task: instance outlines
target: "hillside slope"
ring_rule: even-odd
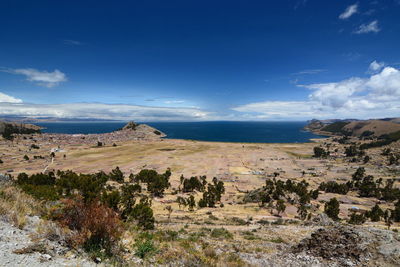
[[[4,122],[0,121],[0,135],[7,139],[11,139],[13,134],[25,134],[40,133],[41,127],[31,124],[27,124],[11,122]]]
[[[362,136],[369,136],[378,137],[392,133],[400,131],[400,124],[396,123],[396,119],[386,120],[381,120],[342,120],[330,122],[325,121],[313,120],[306,126],[305,125],[304,129],[312,132],[317,134],[326,135],[348,135],[357,137]]]

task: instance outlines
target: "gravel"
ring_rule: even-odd
[[[33,242],[30,237],[33,232],[33,225],[24,230],[21,230],[4,221],[0,220],[0,266],[27,266],[31,267],[54,266],[80,266],[84,267],[89,266],[96,266],[96,264],[87,259],[80,258],[71,253],[66,253],[67,249],[60,247],[60,245],[55,242],[51,242],[47,240],[44,240]]]

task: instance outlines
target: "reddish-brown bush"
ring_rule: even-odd
[[[69,243],[73,246],[83,246],[88,251],[92,251],[104,249],[107,254],[112,254],[113,249],[117,243],[122,233],[121,222],[117,213],[113,210],[97,201],[93,201],[85,204],[81,199],[65,199],[63,202],[63,206],[59,212],[55,217],[60,223],[62,225],[67,227],[75,232]]]

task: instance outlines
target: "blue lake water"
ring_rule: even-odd
[[[217,122],[147,122],[145,123],[167,134],[167,138],[180,139],[186,139],[204,141],[237,142],[264,143],[284,143],[307,142],[312,138],[320,138],[320,136],[301,130],[308,123],[304,122],[235,122],[219,121]],[[123,127],[127,122],[53,122],[49,123],[35,123],[38,125],[46,128],[42,132],[53,133],[83,134],[94,133],[102,133],[111,132]]]

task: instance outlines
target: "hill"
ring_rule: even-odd
[[[0,121],[0,135],[4,138],[8,139],[12,139],[12,135],[15,134],[25,134],[40,133],[41,127],[31,124],[27,124],[11,122],[4,122]]]
[[[385,119],[367,120],[328,120],[324,121],[316,120],[312,120],[304,129],[312,132],[317,134],[326,135],[345,135],[358,137],[363,136],[367,136],[378,137],[400,131],[400,123],[396,123],[400,120],[395,118],[389,120]]]

